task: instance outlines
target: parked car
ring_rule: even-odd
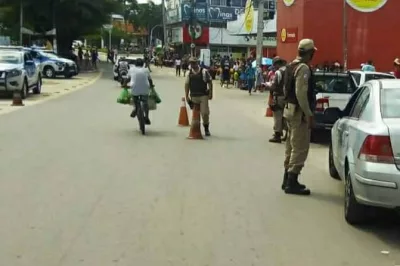
[[[29,51],[36,62],[39,62],[43,76],[47,78],[54,78],[57,76],[63,76],[66,78],[70,78],[74,76],[78,75],[78,68],[75,62],[69,59],[63,58],[55,54],[43,52],[44,51],[31,49]]]
[[[34,62],[32,58],[29,53],[25,51],[11,50],[0,50],[0,92],[5,93],[12,93],[15,91],[20,91],[21,95],[21,98],[25,99],[28,95],[31,90],[36,94],[41,94],[42,81],[40,71],[38,67]]]
[[[39,48],[36,47],[32,48],[28,48],[20,46],[0,46],[0,50],[11,50],[24,51],[29,53],[33,59],[36,64],[40,67],[41,75],[48,78],[54,78],[61,75],[67,78],[70,78],[78,74],[78,68],[74,61],[66,59],[54,54],[44,52]]]
[[[311,132],[311,140],[314,141],[319,132],[326,130],[330,130],[334,124],[327,124],[324,120],[324,112],[327,107],[336,107],[343,109],[346,105],[352,94],[364,83],[369,80],[386,78],[387,79],[394,79],[396,78],[392,75],[384,73],[374,72],[350,71],[346,72],[326,72],[318,71],[314,73],[317,93],[317,103],[314,115],[315,119],[315,127]]]
[[[350,70],[351,73],[358,87],[359,87],[368,81],[378,79],[395,79],[395,76],[389,73],[375,72],[364,71],[358,70]]]
[[[343,180],[345,193],[344,215],[347,222],[351,224],[357,224],[367,221],[369,206],[393,209],[400,207],[400,86],[400,80],[394,79],[384,79],[382,80],[371,80],[361,86],[352,96],[343,111],[337,107],[330,107],[325,110],[325,118],[328,123],[334,123],[331,133],[331,143],[329,147],[329,173],[333,178]]]

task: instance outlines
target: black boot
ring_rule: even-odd
[[[285,192],[286,194],[305,195],[309,195],[311,194],[310,190],[305,187],[305,186],[300,184],[298,181],[298,174],[288,172],[287,180],[287,184],[285,188]]]
[[[288,176],[288,172],[286,168],[284,173],[283,180],[283,181],[281,186],[282,190],[286,190],[285,189],[287,185]]]
[[[269,142],[274,143],[281,143],[282,139],[281,141],[282,133],[278,132],[275,132],[273,136],[269,141]]]
[[[203,127],[204,125],[205,136],[211,136],[209,129],[209,124],[204,124]]]

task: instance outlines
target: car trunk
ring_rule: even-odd
[[[395,162],[398,169],[400,169],[400,118],[387,118],[382,120],[384,121],[384,122],[387,126],[389,130],[390,140],[391,138],[391,144],[393,152],[395,158]]]

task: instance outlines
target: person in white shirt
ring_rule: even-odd
[[[179,57],[175,59],[176,75],[177,76],[181,76],[181,65],[182,61]]]
[[[150,125],[151,123],[149,118],[148,97],[150,92],[150,88],[153,84],[150,74],[149,68],[144,68],[144,61],[141,59],[137,59],[134,67],[131,68],[129,72],[131,87],[131,93],[133,97],[134,109],[131,114],[131,117],[135,118],[136,114],[136,107],[140,102],[140,97],[142,99],[145,118],[145,124]]]

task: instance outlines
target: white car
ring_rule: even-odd
[[[382,79],[394,79],[396,78],[393,74],[380,72],[375,72],[356,70],[350,70],[350,72],[352,75],[358,87],[359,87],[365,83],[366,82],[371,80]]]
[[[352,96],[344,109],[334,108],[325,109],[326,120],[334,123],[331,133],[331,143],[329,149],[329,173],[333,178],[343,180],[345,195],[345,218],[348,223],[355,224],[364,222],[368,217],[368,210],[372,207],[378,207],[392,209],[400,208],[400,84],[400,80],[394,79],[384,79],[380,80],[372,80],[362,85]]]
[[[41,94],[42,80],[39,68],[37,66],[28,52],[20,50],[0,50],[0,93],[12,93],[15,91],[20,91],[21,98],[25,99],[28,95],[31,90],[36,94]]]

